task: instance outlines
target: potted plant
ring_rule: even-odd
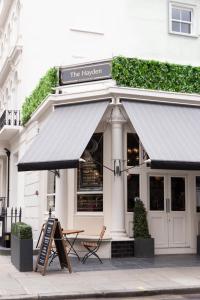
[[[154,239],[150,237],[148,226],[147,217],[147,213],[143,203],[139,198],[135,198],[134,217],[134,253],[135,257],[153,257],[154,255]]]
[[[28,271],[32,271],[33,269],[33,245],[32,234],[32,230],[31,226],[21,222],[17,222],[17,223],[12,224],[11,233],[11,261],[13,264],[18,270],[23,272]]]

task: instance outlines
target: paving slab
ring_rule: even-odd
[[[102,265],[97,260],[93,259],[88,260],[87,264],[83,265],[75,258],[71,259],[73,273],[70,275],[67,269],[61,270],[59,264],[58,260],[55,260],[51,266],[47,268],[46,275],[42,276],[40,272],[19,272],[11,263],[9,256],[0,256],[0,300],[13,299],[75,299],[101,297],[115,297],[136,296],[152,295],[164,293],[177,293],[200,292],[200,257],[193,255],[165,255],[156,257],[152,259],[139,259],[133,258],[104,260]]]

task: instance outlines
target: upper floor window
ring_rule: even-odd
[[[172,33],[184,34],[188,35],[192,35],[193,33],[193,28],[194,22],[193,13],[193,9],[188,7],[176,5],[172,5],[171,7],[171,11],[170,30]]]

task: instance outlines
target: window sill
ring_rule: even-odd
[[[84,216],[92,217],[94,216],[97,217],[95,216],[99,217],[103,217],[104,215],[104,213],[102,212],[77,212],[76,211],[75,216],[83,216],[86,217]]]
[[[182,36],[185,37],[193,38],[197,38],[200,37],[196,34],[189,34],[176,32],[170,31],[168,33],[172,35]]]
[[[103,194],[103,191],[101,190],[87,190],[83,191],[77,191],[77,195],[85,195],[90,194],[92,195],[95,194],[93,195],[98,194]]]

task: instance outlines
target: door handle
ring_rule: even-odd
[[[169,213],[170,211],[170,199],[168,198],[166,198],[166,212]]]

